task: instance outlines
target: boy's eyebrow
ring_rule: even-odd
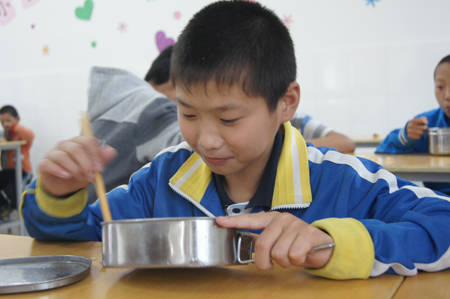
[[[192,108],[192,106],[191,106],[182,100],[180,98],[176,97],[176,102],[182,105],[183,106],[187,107],[188,108]]]
[[[230,110],[237,109],[241,108],[241,106],[237,104],[231,102],[226,104],[225,105],[214,108],[214,110],[225,111]],[[177,97],[175,101],[185,107],[189,108],[193,108],[193,107],[179,98]]]

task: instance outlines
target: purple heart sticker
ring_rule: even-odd
[[[164,32],[162,31],[158,31],[156,34],[156,44],[159,51],[160,52],[162,51],[167,47],[175,44],[174,40],[171,38],[166,38],[166,36]]]

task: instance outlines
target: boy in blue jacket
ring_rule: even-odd
[[[296,80],[296,62],[292,40],[287,29],[275,14],[258,3],[243,1],[220,1],[209,5],[196,14],[181,34],[173,51],[171,75],[176,91],[179,125],[186,142],[162,151],[151,163],[134,174],[127,185],[111,190],[108,197],[113,219],[172,217],[216,217],[218,225],[261,231],[255,238],[255,265],[261,269],[271,269],[274,261],[284,267],[294,266],[303,267],[314,274],[335,279],[367,278],[388,272],[414,276],[418,270],[437,271],[450,267],[450,199],[395,177],[376,163],[305,143],[303,137],[289,122],[299,105],[300,88]],[[61,143],[47,154],[39,167],[41,175],[24,194],[22,213],[29,235],[42,240],[101,240],[101,212],[98,202],[86,206],[86,186],[94,180],[94,171],[101,172],[105,164],[113,158],[115,151],[107,146],[99,147],[96,139],[79,136]],[[332,243],[337,245],[333,248],[310,253],[312,247]]]
[[[396,129],[391,132],[376,149],[377,153],[407,154],[412,153],[428,153],[428,138],[426,131],[428,127],[437,127],[446,128],[450,127],[450,54],[441,60],[436,67],[434,72],[435,92],[435,96],[439,105],[439,108],[420,114],[408,122],[403,129]],[[424,182],[424,186],[444,193],[450,196],[450,183],[444,183]]]

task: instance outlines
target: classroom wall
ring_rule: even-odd
[[[298,67],[298,78],[302,92],[300,108],[320,121],[347,135],[386,134],[392,129],[404,125],[407,120],[420,112],[436,108],[433,84],[433,71],[437,62],[450,52],[449,18],[450,0],[306,0],[300,1],[288,0],[258,1],[274,10],[290,29],[296,48]],[[80,132],[79,119],[80,111],[86,110],[89,70],[93,65],[123,68],[143,77],[161,47],[174,41],[193,14],[211,1],[203,0],[137,0],[131,1],[109,0],[0,0],[0,105],[13,104],[18,108],[23,124],[33,129],[37,136],[30,155],[35,169],[42,156],[61,139],[66,139]],[[88,7],[92,3],[92,11]]]

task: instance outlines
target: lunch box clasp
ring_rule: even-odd
[[[237,259],[238,263],[242,264],[246,264],[254,262],[254,259],[252,258],[253,248],[253,237],[251,233],[238,231],[237,236]]]

